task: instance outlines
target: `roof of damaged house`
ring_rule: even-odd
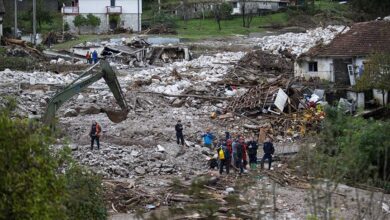
[[[375,52],[386,52],[390,53],[390,21],[373,21],[369,22],[356,23],[352,26],[350,30],[335,37],[331,43],[327,45],[318,45],[312,48],[306,53],[301,55],[301,57],[335,57],[333,56],[344,57],[365,56]]]
[[[0,0],[0,14],[5,14],[5,9],[3,1],[4,0]]]

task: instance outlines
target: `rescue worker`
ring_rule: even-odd
[[[177,124],[175,126],[176,135],[177,139],[177,144],[182,144],[180,145],[184,146],[184,142],[183,129],[183,125],[181,124],[181,120],[178,120]]]
[[[203,134],[202,137],[204,141],[204,147],[206,147],[210,149],[211,149],[213,144],[214,136],[211,132],[211,130],[212,129],[208,128],[206,129],[206,133]]]
[[[249,164],[251,169],[256,169],[257,161],[257,154],[258,144],[254,137],[252,136],[250,140],[250,141],[247,142],[248,153],[249,159]]]
[[[232,144],[233,154],[235,167],[240,169],[240,175],[244,172],[243,167],[243,146],[240,141],[239,139],[235,139]]]
[[[273,145],[269,138],[267,138],[265,143],[264,141],[263,152],[264,150],[264,155],[261,161],[261,166],[262,170],[264,167],[264,163],[265,159],[268,159],[269,167],[269,171],[271,168],[272,158],[272,154],[273,156],[275,150]]]
[[[230,153],[228,149],[227,148],[226,143],[224,139],[221,139],[220,144],[217,149],[217,152],[219,160],[219,173],[222,174],[223,172],[223,168],[225,165],[226,171],[226,173],[229,174],[230,166]]]
[[[94,50],[92,54],[92,58],[95,65],[96,64],[98,60],[98,54],[96,50]]]
[[[93,150],[94,141],[96,140],[97,146],[98,151],[100,148],[99,137],[100,139],[101,128],[99,124],[95,121],[93,121],[90,132],[91,142],[91,150]]]
[[[89,51],[87,51],[86,55],[85,59],[86,57],[87,63],[88,64],[90,64],[91,54],[90,55]]]

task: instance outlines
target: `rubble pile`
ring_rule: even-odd
[[[144,70],[129,76],[124,77],[129,81],[152,81],[146,88],[148,91],[160,93],[172,94],[177,95],[182,93],[187,88],[191,86],[200,86],[204,87],[210,86],[212,82],[217,82],[221,80],[228,71],[245,53],[241,52],[236,53],[219,53],[213,56],[202,56],[196,59],[190,61],[176,62],[166,66]],[[176,74],[180,74],[181,79],[178,79]],[[175,74],[171,73],[175,72]]]
[[[119,178],[127,178],[137,176],[150,176],[187,173],[190,169],[193,171],[199,171],[207,169],[207,163],[204,162],[210,153],[209,148],[203,148],[198,145],[185,149],[186,152],[176,152],[176,148],[168,152],[160,145],[154,148],[145,148],[141,146],[119,146],[112,145],[108,146],[104,146],[101,150],[96,150],[91,151],[88,146],[73,147],[73,155],[80,163],[89,167],[97,173],[101,174],[103,177],[112,179]],[[181,156],[180,160],[191,162],[192,166],[190,167],[183,166],[182,162],[177,160],[177,156]]]
[[[283,51],[287,51],[293,55],[298,56],[303,53],[307,52],[310,48],[318,44],[328,44],[334,39],[336,35],[347,32],[349,29],[349,27],[343,26],[332,26],[330,25],[325,28],[320,27],[313,29],[307,30],[306,33],[288,33],[280,35],[274,36],[267,36],[260,38],[254,38],[251,40],[255,43],[257,43],[260,48],[265,51],[269,51],[274,54],[282,53]]]
[[[296,138],[303,136],[307,133],[307,130],[317,131],[325,115],[323,108],[327,103],[323,101],[324,90],[314,90],[300,84],[293,78],[290,79],[279,77],[270,82],[263,83],[255,87],[250,88],[246,93],[229,102],[225,111],[227,114],[219,116],[220,119],[231,118],[228,112],[233,112],[240,115],[244,115],[250,119],[252,124],[247,124],[243,127],[250,130],[256,130],[261,134],[266,135],[274,140],[283,141],[289,140],[292,141]]]
[[[246,54],[225,77],[225,81],[228,81],[237,83],[256,83],[265,77],[267,78],[272,77],[276,77],[282,74],[287,75],[291,75],[293,72],[293,62],[288,58],[284,57],[280,55],[271,54],[267,52],[260,50],[256,50]]]

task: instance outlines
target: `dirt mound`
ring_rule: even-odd
[[[293,75],[293,63],[291,59],[286,56],[275,55],[265,52],[261,50],[257,50],[248,53],[240,60],[232,71],[227,75],[225,79],[238,80],[238,82],[243,83],[247,82],[252,83],[258,82],[260,78],[267,77],[276,77],[282,74]]]

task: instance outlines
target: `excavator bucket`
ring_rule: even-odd
[[[107,115],[110,120],[115,123],[119,123],[127,119],[128,111],[116,111],[107,109],[103,109],[103,110]]]

